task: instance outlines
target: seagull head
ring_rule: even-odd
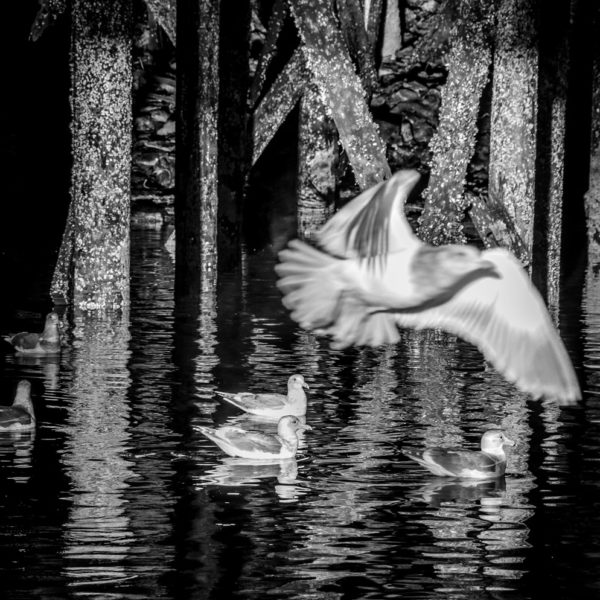
[[[295,416],[290,415],[286,415],[279,420],[277,430],[278,435],[283,439],[287,440],[297,438],[297,431],[311,430],[313,428],[306,423],[305,420]]]
[[[288,389],[299,389],[303,388],[305,389],[309,389],[309,387],[306,383],[303,376],[299,374],[293,374],[288,380]]]
[[[474,273],[485,275],[498,277],[499,275],[493,262],[484,257],[478,248],[468,245],[452,244],[438,247],[438,261],[439,268],[447,274],[457,278]]]
[[[489,429],[483,435],[481,441],[481,450],[489,454],[503,454],[504,450],[503,451],[504,446],[514,446],[517,444],[507,437],[501,429]]]

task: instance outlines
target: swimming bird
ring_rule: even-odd
[[[485,432],[481,439],[481,451],[472,451],[456,449],[434,448],[427,449],[419,455],[404,451],[405,455],[426,468],[435,475],[473,479],[490,479],[504,476],[507,458],[504,448],[506,446],[514,446],[515,442],[506,437],[501,429],[490,429]]]
[[[198,430],[230,456],[253,459],[283,459],[295,457],[298,447],[298,431],[313,429],[309,425],[303,424],[297,416],[286,415],[279,420],[277,428],[277,434],[269,434],[253,431],[248,431],[234,426],[225,426],[215,429],[204,427],[197,427]]]
[[[317,234],[319,249],[295,239],[279,253],[280,263],[275,267],[284,304],[301,327],[332,337],[332,346],[340,348],[356,345],[376,346],[399,341],[398,327],[440,329],[459,336],[478,347],[485,357],[505,378],[536,398],[545,396],[566,405],[581,398],[579,384],[567,352],[552,322],[542,299],[519,262],[508,250],[497,248],[481,251],[474,246],[453,244],[436,247],[424,243],[415,236],[404,214],[404,203],[420,176],[415,170],[402,170],[356,197],[333,216]]]
[[[309,388],[302,375],[296,374],[289,377],[287,385],[288,389],[287,395],[276,393],[252,393],[248,392],[232,393],[218,391],[216,392],[221,398],[248,413],[256,416],[272,418],[280,418],[286,415],[302,416],[306,414],[307,400],[304,390]]]
[[[34,429],[36,421],[33,406],[31,399],[31,385],[29,381],[25,380],[21,380],[18,384],[14,400],[12,406],[0,407],[0,431],[22,431]]]
[[[44,355],[55,355],[60,353],[60,342],[59,317],[55,312],[51,312],[46,316],[44,328],[41,334],[35,333],[23,332],[3,337],[7,342],[12,345],[18,354],[39,356]]]

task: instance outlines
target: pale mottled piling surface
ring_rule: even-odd
[[[455,17],[450,37],[451,46],[447,56],[448,79],[443,89],[439,126],[430,143],[432,158],[430,184],[426,193],[426,202],[420,221],[420,234],[425,240],[435,244],[454,242],[459,243],[466,241],[461,223],[467,206],[464,191],[468,165],[473,155],[477,133],[477,120],[482,92],[487,82],[491,59],[490,29],[492,24],[492,18],[483,19],[479,10],[468,5],[461,14]]]
[[[129,303],[129,241],[132,115],[131,110],[131,45],[132,5],[130,1],[111,0],[104,2],[87,2],[75,0],[72,5],[72,46],[71,61],[72,89],[71,94],[72,116],[71,126],[73,163],[71,185],[71,204],[61,249],[52,284],[51,295],[67,300],[71,293],[75,307],[86,309],[121,308]]]

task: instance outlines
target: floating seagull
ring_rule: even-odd
[[[483,480],[502,477],[505,472],[507,458],[503,446],[514,446],[515,442],[507,438],[500,429],[490,429],[484,433],[481,439],[481,451],[473,451],[437,448],[426,449],[419,456],[405,451],[405,455],[426,468],[435,475]]]
[[[278,423],[276,435],[253,431],[248,431],[234,426],[225,426],[215,429],[204,427],[197,427],[198,430],[217,445],[230,456],[253,459],[283,459],[295,457],[299,443],[297,431],[313,429],[308,425],[304,424],[295,416],[288,415],[281,418]]]
[[[59,320],[58,315],[54,312],[50,312],[46,317],[44,329],[41,334],[35,333],[23,332],[3,337],[7,342],[12,345],[17,353],[25,355],[39,356],[44,355],[55,355],[60,353],[60,343]]]
[[[544,396],[568,405],[581,398],[578,382],[568,355],[540,296],[517,259],[505,249],[497,248],[481,251],[472,246],[452,244],[436,247],[421,242],[414,234],[404,215],[404,202],[420,176],[415,170],[398,171],[390,180],[365,191],[337,212],[318,233],[318,241],[323,251],[295,239],[279,255],[281,262],[275,267],[279,277],[277,284],[284,295],[283,303],[302,327],[331,337],[333,346],[339,348],[355,345],[376,346],[399,341],[398,327],[443,329],[475,344],[494,367],[521,390],[537,398]]]
[[[306,414],[307,400],[304,389],[309,389],[302,375],[294,374],[287,381],[288,390],[287,395],[275,393],[252,393],[248,392],[232,393],[216,391],[216,393],[228,402],[250,414],[262,417],[275,418],[280,418],[286,415],[302,416]]]
[[[18,384],[14,401],[11,406],[4,407],[0,407],[0,431],[22,431],[34,429],[36,423],[31,396],[31,385],[29,381],[25,380],[21,380]]]

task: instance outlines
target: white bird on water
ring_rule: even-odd
[[[250,414],[267,418],[280,418],[286,415],[305,416],[307,407],[307,399],[304,390],[309,388],[301,374],[295,374],[289,377],[287,385],[288,389],[287,395],[276,393],[260,393],[242,392],[234,393],[215,391],[221,398],[233,405]]]
[[[436,247],[424,243],[415,236],[404,214],[404,203],[420,176],[415,170],[403,170],[394,174],[392,178],[363,192],[334,215],[318,233],[321,250],[295,239],[279,254],[280,262],[276,267],[284,304],[302,327],[331,337],[333,346],[341,348],[353,345],[376,346],[399,341],[398,327],[443,329],[475,344],[494,367],[521,390],[537,398],[544,396],[567,405],[581,398],[579,385],[567,352],[552,322],[542,299],[517,259],[505,249],[495,248],[482,251],[472,246],[451,244]]]
[[[278,423],[277,434],[269,434],[258,431],[250,431],[232,426],[225,426],[215,429],[197,425],[196,429],[217,445],[230,456],[250,459],[269,460],[294,458],[297,452],[299,442],[298,435],[299,431],[311,430],[312,428],[295,416],[288,415],[281,418]]]

